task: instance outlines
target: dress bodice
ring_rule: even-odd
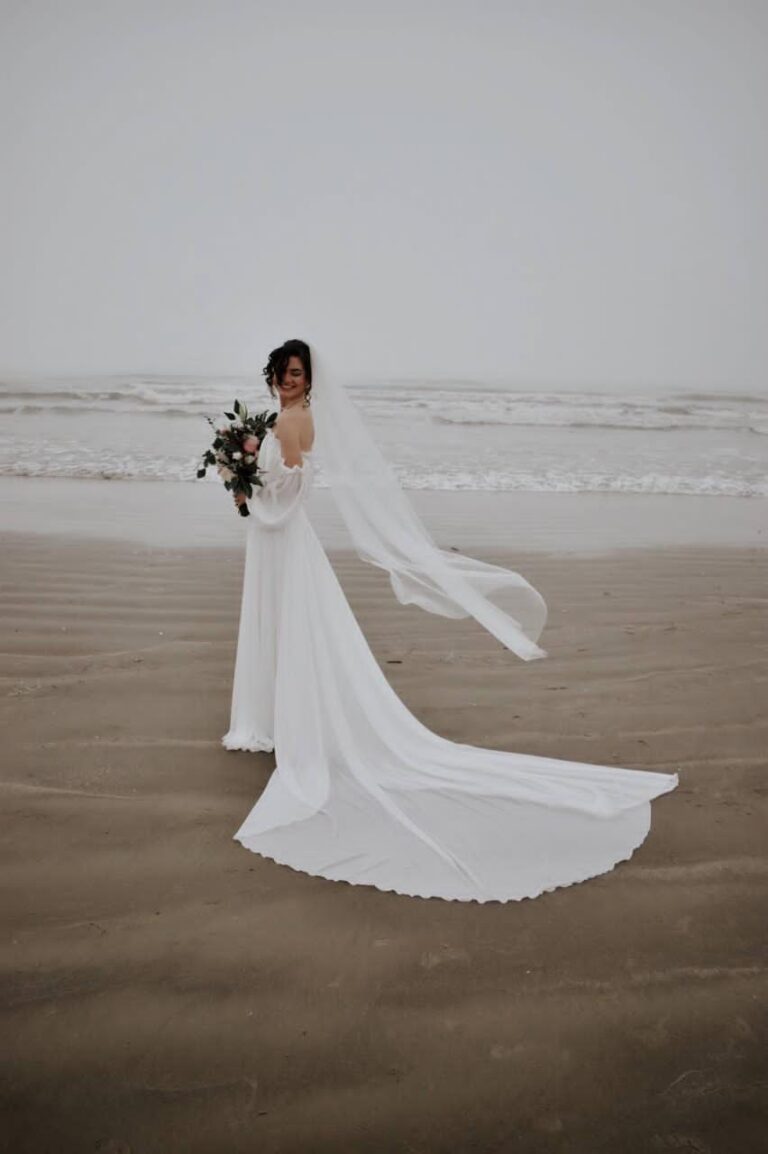
[[[249,510],[256,523],[265,528],[276,528],[285,525],[300,507],[311,489],[314,478],[314,466],[313,451],[303,452],[301,465],[289,466],[285,464],[279,440],[272,428],[265,433],[259,452],[258,463],[262,485],[253,487],[253,496],[248,503]]]

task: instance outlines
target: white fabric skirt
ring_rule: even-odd
[[[276,764],[271,780],[233,837],[247,849],[309,874],[413,896],[484,902],[522,899],[599,875],[630,857],[649,832],[651,799],[676,787],[678,776],[482,748],[441,738],[417,720],[393,690],[368,645],[301,502],[283,524],[265,526],[257,515],[248,519],[244,578],[229,731],[221,739],[227,750],[274,751]]]

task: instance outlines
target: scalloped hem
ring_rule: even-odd
[[[270,739],[257,737],[245,738],[241,738],[234,735],[226,734],[221,739],[222,746],[228,750],[239,750],[251,752],[274,752],[274,741]]]
[[[392,886],[384,886],[372,881],[355,880],[333,877],[321,870],[312,871],[294,865],[276,856],[251,847],[236,834],[232,837],[249,851],[294,871],[312,877],[318,877],[329,881],[373,889],[386,893],[393,893],[403,896],[458,902],[484,904],[495,902],[502,904],[512,901],[532,900],[539,896],[572,886],[611,873],[618,865],[630,860],[636,851],[647,840],[649,828],[624,856],[618,857],[610,864],[593,872],[586,872],[567,881],[556,882],[524,894],[486,897],[456,896],[408,891]]]

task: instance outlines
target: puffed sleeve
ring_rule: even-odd
[[[306,457],[301,465],[287,466],[278,455],[273,461],[268,471],[262,474],[263,486],[254,486],[252,498],[247,503],[251,515],[260,526],[267,529],[276,528],[286,523],[300,506],[309,482],[310,463]]]

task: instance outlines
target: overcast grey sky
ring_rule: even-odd
[[[0,150],[6,172],[0,188],[0,372],[144,371],[239,373],[257,372],[269,349],[291,335],[317,342],[345,378],[443,376],[565,386],[660,386],[765,391],[768,360],[768,137],[768,5],[760,0],[369,0],[92,0],[2,0]]]

